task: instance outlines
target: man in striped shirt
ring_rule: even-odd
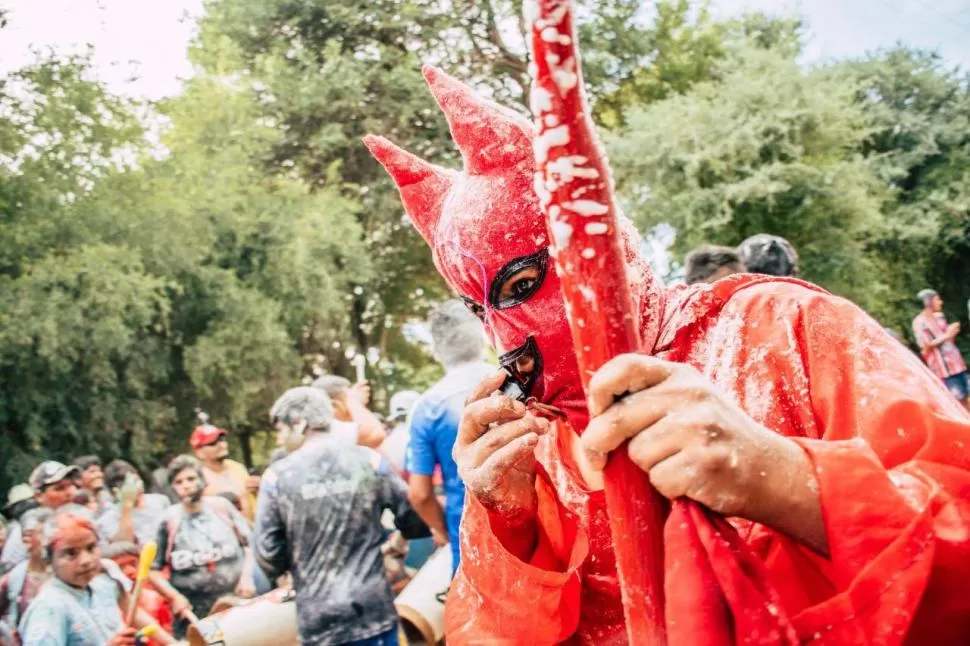
[[[942,379],[949,390],[970,411],[970,383],[967,366],[954,340],[960,331],[960,324],[956,322],[948,324],[942,311],[943,301],[935,290],[925,289],[919,292],[918,296],[925,308],[913,321],[913,329],[916,340],[920,347],[925,362],[932,372]]]

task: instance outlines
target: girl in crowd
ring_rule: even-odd
[[[45,523],[42,534],[43,552],[53,575],[29,605],[19,628],[24,643],[34,646],[134,646],[137,629],[152,622],[142,611],[137,614],[134,626],[126,626],[122,614],[128,606],[128,589],[131,584],[110,561],[102,561],[97,529],[89,518],[74,509],[59,511]],[[159,630],[152,639],[164,644],[174,643],[170,635]]]
[[[253,596],[252,565],[248,547],[249,527],[242,515],[224,498],[203,496],[205,485],[201,462],[191,456],[183,455],[174,459],[169,466],[169,483],[182,503],[169,507],[158,530],[158,548],[154,570],[170,570],[170,584],[186,598],[197,616],[205,617],[219,598],[228,595]],[[188,623],[180,617],[175,624],[175,636],[184,636]]]

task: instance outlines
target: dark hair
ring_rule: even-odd
[[[708,280],[718,272],[721,268],[728,267],[732,269],[734,273],[742,273],[745,268],[737,251],[730,247],[707,245],[695,249],[688,253],[685,260],[686,282],[690,285]]]
[[[169,463],[167,473],[167,479],[170,487],[175,479],[183,470],[191,469],[195,471],[204,484],[205,481],[202,464],[198,459],[190,455],[179,455]]]
[[[750,237],[741,243],[738,248],[741,259],[749,272],[775,276],[795,276],[798,272],[798,255],[793,246],[785,239],[778,236],[766,234],[759,234]]]
[[[79,468],[82,472],[93,466],[103,467],[102,461],[98,456],[92,455],[77,457],[72,463]]]
[[[130,473],[135,475],[141,477],[136,468],[130,463],[124,460],[116,459],[111,462],[105,467],[104,472],[105,485],[108,491],[112,492],[123,485],[126,477]]]

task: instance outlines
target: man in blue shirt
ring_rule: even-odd
[[[464,487],[452,456],[452,450],[456,439],[461,412],[469,392],[484,378],[495,371],[495,367],[484,362],[485,341],[480,322],[459,300],[449,300],[432,311],[429,322],[434,356],[446,369],[446,375],[423,395],[414,408],[411,421],[408,466],[410,474],[408,498],[415,510],[430,528],[438,546],[449,542],[452,552],[452,572],[456,572],[459,562],[459,530],[464,500]],[[434,493],[432,478],[437,466],[441,468],[446,502],[443,511]]]

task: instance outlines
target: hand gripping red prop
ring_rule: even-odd
[[[614,356],[641,350],[618,228],[618,213],[610,171],[592,122],[581,73],[571,0],[542,0],[526,3],[526,17],[531,24],[532,76],[531,105],[537,131],[534,146],[537,169],[535,183],[552,240],[551,255],[555,258],[578,362],[585,389],[592,374]],[[651,646],[665,644],[663,584],[663,530],[667,504],[651,485],[645,473],[635,466],[622,448],[613,453],[605,470],[605,491],[630,643]]]

